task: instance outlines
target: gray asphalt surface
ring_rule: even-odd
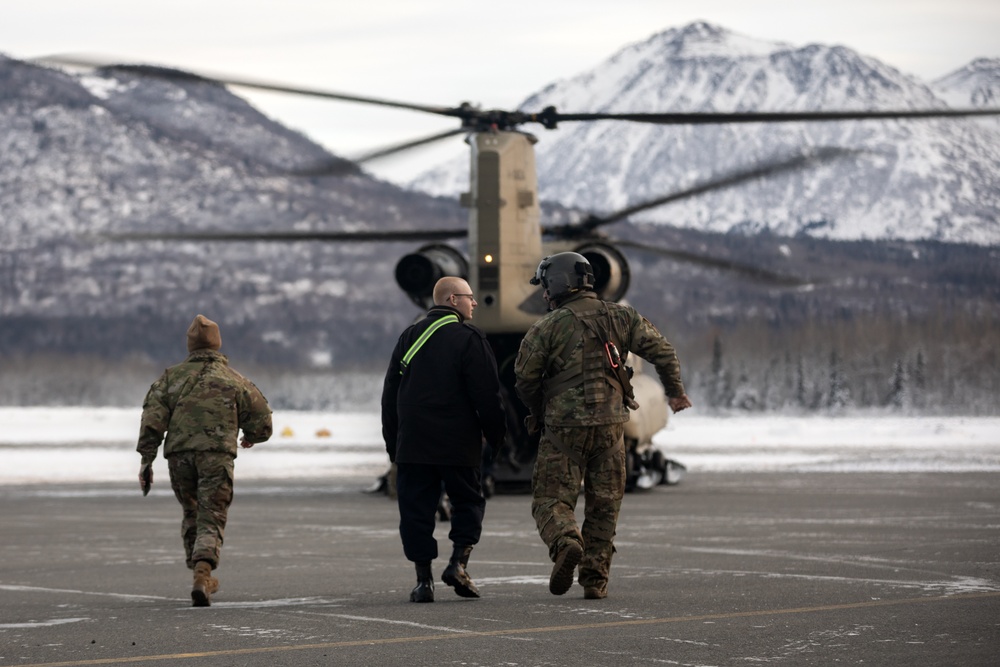
[[[182,563],[179,508],[163,478],[145,499],[132,484],[0,487],[0,665],[410,665],[515,666],[662,665],[1000,665],[1000,479],[991,473],[917,474],[688,474],[681,484],[625,497],[608,599],[584,600],[579,585],[560,598],[548,593],[549,561],[531,520],[527,496],[500,496],[489,500],[482,542],[473,553],[469,570],[484,596],[477,600],[462,599],[438,580],[435,604],[409,603],[414,568],[401,555],[395,506],[388,498],[361,493],[370,479],[240,483],[237,464],[237,485],[219,577],[222,585],[210,608],[190,608],[190,574]],[[449,552],[445,525],[437,533],[443,555],[433,566],[439,579]]]

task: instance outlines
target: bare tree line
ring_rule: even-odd
[[[710,410],[834,412],[863,409],[898,411],[914,410],[931,414],[989,415],[1000,412],[1000,353],[996,345],[996,325],[975,314],[954,313],[948,317],[898,320],[859,318],[810,324],[794,329],[779,329],[760,323],[715,330],[688,342],[685,373],[691,394]]]
[[[836,414],[861,410],[930,414],[996,415],[1000,409],[1000,355],[996,343],[997,324],[974,314],[955,313],[947,317],[901,320],[853,318],[848,320],[810,324],[792,329],[776,328],[763,322],[752,322],[674,339],[682,360],[686,385],[699,410]],[[144,356],[112,361],[94,356],[47,354],[27,358],[0,358],[0,405],[140,406],[147,389],[164,368]],[[384,368],[372,361],[366,369],[338,370],[237,363],[233,364],[257,383],[276,409],[377,411]]]

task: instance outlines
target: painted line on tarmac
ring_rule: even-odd
[[[117,598],[143,600],[177,601],[181,599],[178,598],[149,595],[130,594],[88,591],[69,589],[48,588],[31,586],[0,584],[0,590],[37,592],[54,593],[67,593]]]
[[[48,621],[44,621],[21,623],[0,624],[0,629],[32,629],[44,627],[48,627],[70,623],[85,621],[90,619],[86,617],[80,617],[78,618],[66,618],[52,619]]]
[[[451,628],[446,626],[437,626],[401,620],[372,617],[344,614],[337,614],[317,612],[305,612],[311,615],[339,618],[350,620],[354,620],[410,626],[427,630],[445,631],[451,633],[462,633],[472,635],[478,634],[478,631],[455,628]]]
[[[87,665],[102,665],[136,663],[151,661],[189,659],[288,652],[293,651],[332,649],[350,647],[401,644],[475,637],[498,637],[584,630],[594,630],[677,623],[716,621],[779,615],[790,615],[954,601],[1000,598],[1000,592],[960,594],[959,595],[883,600],[770,610],[763,610],[690,616],[628,620],[569,625],[468,632],[366,640],[355,640],[296,645],[140,656],[28,664],[18,667],[79,667]]]

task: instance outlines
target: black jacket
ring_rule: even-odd
[[[402,333],[393,352],[384,382],[381,403],[383,435],[390,460],[397,462],[456,465],[479,467],[482,462],[482,443],[483,437],[497,452],[506,432],[506,419],[495,358],[484,333],[473,325],[461,322],[462,318],[456,309],[437,305],[423,318]],[[420,335],[437,320],[448,315],[457,315],[460,322],[443,325],[426,341],[401,375],[401,360]]]

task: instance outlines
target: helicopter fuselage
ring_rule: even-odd
[[[497,489],[523,490],[530,483],[532,467],[537,450],[537,435],[531,437],[522,426],[526,411],[515,393],[513,366],[520,342],[527,330],[549,309],[540,288],[529,283],[542,257],[570,249],[586,256],[595,270],[595,288],[601,298],[616,301],[624,297],[629,281],[628,263],[620,251],[596,238],[544,240],[538,194],[533,135],[524,132],[498,130],[472,133],[465,139],[471,148],[470,189],[460,197],[462,205],[469,209],[468,258],[450,246],[432,243],[401,259],[396,272],[398,282],[416,304],[429,309],[432,286],[441,277],[455,274],[468,280],[479,304],[474,313],[474,324],[486,333],[496,356],[509,414],[507,442],[492,473]],[[665,479],[665,471],[645,470],[643,465],[665,457],[653,455],[652,436],[666,426],[668,411],[662,385],[654,378],[641,373],[640,359],[633,359],[633,386],[639,406],[624,429],[633,484],[645,474],[658,482]]]

